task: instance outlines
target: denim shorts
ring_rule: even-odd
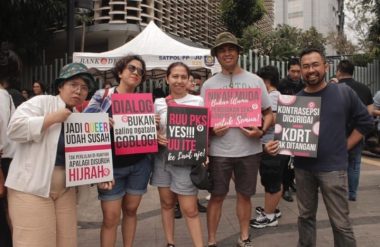
[[[104,201],[117,200],[122,198],[126,194],[136,195],[140,195],[144,194],[147,190],[147,186],[151,173],[152,168],[152,164],[151,159],[147,156],[136,163],[132,165],[124,167],[118,167],[113,169],[115,184],[112,190],[106,190],[98,189],[98,199]]]

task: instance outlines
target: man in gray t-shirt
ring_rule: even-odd
[[[273,115],[271,109],[271,103],[263,81],[258,76],[248,72],[241,68],[238,64],[239,53],[242,49],[238,44],[235,36],[227,32],[218,35],[216,39],[216,44],[211,50],[211,55],[216,56],[222,68],[222,71],[206,81],[202,87],[201,96],[205,99],[206,89],[237,88],[260,88],[262,93],[261,102],[263,121],[262,128],[253,127],[251,128],[231,128],[227,126],[214,127],[211,132],[209,156],[210,158],[210,169],[214,184],[211,193],[211,198],[208,204],[207,220],[208,226],[208,240],[209,246],[216,246],[216,233],[221,214],[223,202],[228,192],[231,178],[233,173],[235,178],[235,188],[237,196],[237,214],[239,221],[241,232],[238,241],[238,246],[252,246],[249,236],[249,223],[251,216],[251,204],[250,197],[256,193],[256,182],[262,148],[260,143],[260,139],[273,122]]]

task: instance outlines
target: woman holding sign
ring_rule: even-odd
[[[203,246],[203,242],[200,218],[199,218],[197,206],[197,189],[190,179],[190,174],[191,166],[186,166],[166,165],[164,161],[168,142],[166,138],[167,122],[167,111],[168,105],[180,105],[203,106],[203,99],[199,96],[188,94],[187,89],[189,81],[190,70],[186,65],[180,62],[176,62],[169,66],[166,73],[166,79],[170,89],[170,93],[169,97],[156,99],[155,104],[155,111],[160,117],[158,138],[158,142],[161,146],[159,152],[155,157],[155,160],[151,184],[158,187],[160,197],[162,220],[168,247],[174,247],[174,209],[178,196],[178,200],[193,242],[194,246],[199,247]]]
[[[65,188],[65,153],[63,123],[71,113],[73,108],[84,101],[88,94],[90,87],[95,83],[91,74],[87,72],[87,67],[79,63],[72,63],[63,67],[58,79],[54,80],[57,96],[45,95],[36,96],[20,105],[16,110],[10,121],[8,129],[8,135],[16,144],[16,152],[11,164],[6,182],[8,189],[9,212],[13,227],[13,246],[44,247],[77,247],[77,239],[76,197],[75,188]]]
[[[138,154],[116,155],[115,150],[114,129],[111,127],[111,135],[114,181],[105,183],[98,184],[98,192],[103,214],[103,221],[101,229],[101,246],[115,246],[118,227],[121,213],[123,213],[122,226],[123,243],[124,247],[131,247],[133,244],[137,223],[137,210],[143,195],[147,190],[147,186],[151,173],[152,167],[150,157],[146,154]],[[144,61],[140,56],[134,55],[130,55],[120,59],[116,64],[113,71],[119,85],[108,89],[102,89],[97,91],[92,98],[84,112],[108,112],[112,123],[113,123],[112,116],[113,117],[111,96],[115,94],[134,93],[136,89],[145,78],[146,65]]]

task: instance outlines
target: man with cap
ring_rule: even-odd
[[[9,213],[13,229],[13,246],[44,247],[60,246],[77,247],[76,192],[74,187],[66,188],[65,181],[65,149],[63,123],[72,112],[73,108],[84,101],[88,94],[89,88],[95,83],[91,74],[87,72],[87,67],[79,62],[66,65],[62,68],[59,77],[55,82],[57,96],[47,95],[36,96],[25,102],[18,107],[10,120],[7,133],[9,138],[16,143],[15,152],[5,184],[8,188]]]
[[[247,247],[252,246],[249,234],[249,226],[251,215],[251,196],[255,194],[256,190],[256,183],[257,175],[260,163],[260,154],[262,150],[260,139],[273,122],[273,117],[271,109],[271,103],[263,81],[260,77],[243,69],[238,65],[239,53],[242,49],[239,45],[235,36],[228,32],[223,32],[216,37],[215,45],[211,50],[211,55],[216,57],[221,65],[222,71],[206,81],[201,90],[201,96],[205,97],[207,89],[255,88],[261,89],[261,102],[263,122],[261,128],[254,127],[250,128],[234,128],[227,126],[213,127],[211,133],[209,154],[210,160],[210,169],[214,184],[212,189],[207,211],[208,237],[208,243],[210,247],[216,247],[216,234],[222,211],[222,204],[228,192],[231,178],[233,173],[235,178],[235,187],[237,198],[236,207],[240,228],[240,234],[238,239],[237,246],[243,246]]]

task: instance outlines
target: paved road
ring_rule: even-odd
[[[358,246],[363,247],[380,247],[380,159],[364,157],[358,197],[358,202],[350,202],[350,213]],[[134,246],[145,247],[166,247],[161,221],[158,193],[155,187],[149,187],[148,192],[143,198],[138,214],[139,218],[135,242]],[[258,247],[296,246],[298,237],[297,226],[297,215],[298,211],[296,202],[290,203],[282,200],[279,205],[283,215],[279,222],[279,226],[262,229],[250,229],[254,244]],[[99,236],[101,221],[100,203],[96,198],[96,188],[91,188],[80,196],[78,208],[79,247],[99,247]],[[239,227],[235,213],[235,201],[236,197],[232,187],[223,207],[223,213],[217,235],[219,247],[235,246],[238,237]],[[320,196],[317,218],[318,222],[317,246],[333,246],[333,237],[323,201]],[[178,219],[176,223],[176,247],[192,247],[191,241],[183,219]],[[253,207],[262,206],[264,198],[263,188],[258,185],[258,193],[252,199]],[[205,233],[204,238],[206,242],[206,219],[205,214],[201,214],[202,225]],[[122,246],[121,235],[119,226],[117,246]],[[199,197],[204,198],[208,193],[201,191]],[[206,199],[201,199],[201,203],[207,205]]]

